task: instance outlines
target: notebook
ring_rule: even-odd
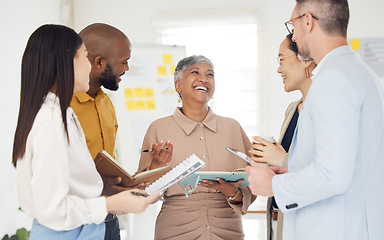
[[[159,192],[171,186],[189,176],[195,172],[199,170],[205,166],[205,162],[199,159],[196,155],[193,154],[190,156],[182,162],[173,168],[167,173],[161,177],[156,181],[147,187],[145,190],[149,195],[151,195],[157,192]]]
[[[152,183],[171,170],[171,167],[167,166],[139,173],[133,176],[129,174],[126,170],[121,167],[117,161],[104,150],[98,154],[94,160],[97,170],[103,178],[110,177],[121,177],[122,181],[119,185],[126,187],[131,187],[141,183],[147,182]]]

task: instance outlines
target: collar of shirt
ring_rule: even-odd
[[[94,101],[99,99],[103,99],[106,95],[106,93],[102,91],[101,87],[96,93],[95,98],[92,97],[87,94],[88,93],[83,92],[75,93],[75,95],[79,102],[83,103],[89,101]]]
[[[314,80],[319,72],[322,66],[328,61],[334,58],[335,57],[342,55],[354,53],[353,52],[349,45],[345,45],[337,48],[336,48],[328,53],[320,62],[315,69],[314,69],[312,73],[313,77],[312,80]]]
[[[61,111],[60,100],[55,93],[49,91],[45,98],[44,103],[48,105],[48,106],[52,106],[59,111]],[[68,107],[67,110],[67,121],[71,118],[68,118],[68,117],[72,117],[76,123],[78,120],[77,116],[75,115],[73,109],[70,107]]]
[[[60,99],[58,97],[55,93],[49,91],[45,98],[44,103],[50,106],[53,106],[54,108],[61,109],[60,103]],[[68,113],[73,115],[73,111],[69,106],[67,109],[67,115]]]
[[[44,102],[50,104],[56,105],[60,107],[60,104],[59,99],[56,94],[53,94],[55,93],[49,91],[45,98]]]
[[[174,111],[173,117],[176,122],[183,130],[187,135],[190,135],[196,127],[202,124],[209,129],[214,132],[218,131],[217,130],[217,120],[218,118],[216,114],[209,108],[208,113],[206,117],[201,123],[193,121],[187,117],[181,112],[181,108],[176,108],[175,113]]]

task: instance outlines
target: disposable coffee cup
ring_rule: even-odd
[[[261,136],[257,136],[263,138],[271,143],[275,143],[276,142],[273,136],[271,135],[259,135]],[[261,142],[254,140],[253,140],[255,143],[262,144]]]

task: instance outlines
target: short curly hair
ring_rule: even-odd
[[[212,68],[213,70],[214,66],[213,63],[206,57],[202,55],[191,55],[193,56],[186,57],[180,60],[177,65],[174,74],[174,81],[180,81],[182,78],[184,72],[192,65],[201,63],[205,63],[209,64]]]

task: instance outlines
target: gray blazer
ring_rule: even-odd
[[[302,99],[299,100],[291,103],[290,103],[286,111],[284,120],[281,128],[279,140],[278,142],[281,144],[282,140],[287,129],[296,110],[298,106],[302,101]],[[272,213],[272,198],[268,198],[267,205],[267,240],[270,240],[271,229]],[[276,240],[282,240],[283,220],[284,216],[282,212],[278,209],[277,229],[277,233]],[[288,156],[289,154],[287,153],[282,163],[282,167],[287,168],[288,164]]]

